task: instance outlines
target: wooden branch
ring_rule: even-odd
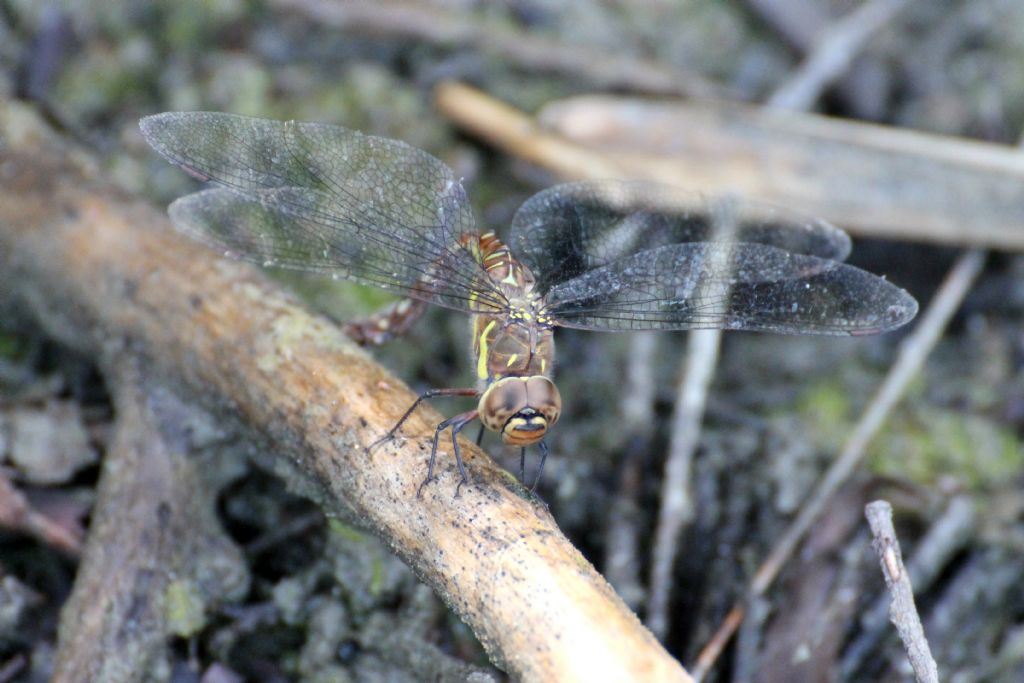
[[[20,108],[0,104],[0,198],[0,292],[28,307],[53,336],[96,354],[118,339],[127,338],[158,375],[177,382],[200,402],[249,426],[267,442],[263,454],[293,486],[303,486],[329,513],[353,516],[379,535],[467,622],[496,663],[519,680],[614,680],[687,681],[691,680],[560,532],[545,507],[468,441],[461,446],[473,481],[456,496],[457,475],[451,457],[441,456],[438,479],[416,499],[438,413],[425,408],[408,421],[401,438],[367,453],[365,447],[388,430],[415,396],[322,317],[313,316],[254,268],[225,260],[173,233],[163,212],[113,192],[68,149],[44,137]]]
[[[106,455],[84,556],[79,568],[72,593],[62,609],[53,681],[139,681],[146,674],[170,671],[166,642],[169,635],[190,636],[202,627],[206,604],[245,593],[249,574],[241,553],[215,521],[215,492],[202,482],[200,460],[185,452],[184,438],[167,438],[163,432],[187,434],[184,423],[171,417],[190,413],[166,391],[158,391],[137,357],[122,351],[106,373],[114,394],[117,419],[115,436]]]
[[[861,236],[1024,250],[1024,154],[1012,147],[796,113],[735,105],[702,105],[597,96],[573,98],[548,105],[536,119],[463,84],[445,83],[436,90],[437,105],[451,119],[500,148],[570,179],[622,177],[646,179],[715,195],[736,194],[794,208],[800,212],[829,220]]]
[[[865,513],[874,538],[873,546],[878,556],[887,587],[892,595],[890,617],[898,632],[906,650],[917,681],[921,683],[938,683],[939,679],[937,665],[931,653],[915,604],[909,575],[903,563],[898,540],[892,522],[892,507],[887,501],[874,501],[866,506]]]

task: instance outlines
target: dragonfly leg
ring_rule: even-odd
[[[469,396],[474,397],[479,396],[479,391],[474,388],[437,388],[424,391],[417,398],[409,408],[389,431],[383,436],[372,443],[367,447],[367,451],[371,451],[379,445],[392,439],[405,422],[413,413],[422,401],[438,397],[453,396]]]
[[[454,453],[461,478],[456,490],[457,497],[462,485],[468,483],[469,479],[461,455],[457,440],[457,435],[465,426],[478,417],[478,411],[474,410],[455,417],[459,418],[452,424],[452,440]]]
[[[440,435],[448,428],[452,426],[452,436],[456,461],[461,477],[459,487],[468,480],[468,475],[463,464],[457,441],[457,433],[467,424],[477,418],[478,411],[474,410],[448,418],[438,425],[434,434],[428,468],[427,476],[421,483],[417,490],[417,498],[421,497],[423,488],[434,479],[434,470]]]
[[[538,445],[541,452],[541,457],[534,483],[530,490],[531,492],[535,492],[541,478],[545,462],[548,456],[549,450],[545,442],[541,440]],[[525,478],[524,483],[525,485]]]
[[[342,326],[343,332],[361,346],[378,346],[406,333],[415,324],[425,311],[427,306],[425,302],[416,299],[404,298],[387,306],[365,318],[347,321]]]
[[[525,460],[526,448],[522,446],[520,456],[520,481],[525,485]]]
[[[485,429],[484,425],[481,422],[479,429],[475,442],[478,447],[481,445]]]

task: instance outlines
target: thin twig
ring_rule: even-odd
[[[915,604],[909,575],[903,563],[899,543],[892,522],[892,507],[887,501],[874,501],[866,506],[865,511],[874,539],[873,546],[879,557],[886,584],[892,596],[890,618],[895,625],[906,650],[917,681],[921,683],[939,683],[937,664],[931,654]]]
[[[652,549],[651,574],[647,607],[647,625],[657,637],[664,639],[668,632],[673,570],[679,550],[682,530],[696,516],[691,495],[692,463],[700,438],[702,422],[709,388],[717,365],[722,331],[718,329],[693,330],[689,335],[685,369],[679,385],[667,459],[665,464],[660,497],[659,515]],[[714,206],[714,239],[728,245],[734,240],[738,228],[735,201],[726,196]],[[724,284],[708,284],[704,293],[712,300],[726,300],[729,287]],[[720,266],[727,267],[728,259],[724,259]]]
[[[0,473],[0,527],[19,531],[34,536],[43,543],[51,546],[70,556],[76,557],[80,555],[82,544],[82,531],[77,525],[69,526],[57,522],[33,507],[28,499],[1,470]]]
[[[761,596],[769,588],[808,530],[826,508],[833,495],[858,467],[865,454],[866,447],[920,369],[983,266],[986,254],[980,250],[971,250],[964,253],[952,268],[915,329],[903,342],[897,359],[840,453],[798,515],[755,574],[748,592],[750,596]],[[721,625],[698,656],[693,673],[694,678],[699,681],[707,674],[742,620],[744,609],[743,604],[737,604],[730,611]]]
[[[958,495],[952,499],[943,514],[915,546],[914,552],[906,567],[910,582],[920,590],[927,590],[954,554],[960,551],[972,536],[977,524],[976,510],[970,495]],[[844,655],[841,667],[841,678],[851,680],[888,630],[885,626],[889,605],[882,595],[865,613],[861,620],[863,634],[851,644]]]
[[[910,4],[911,0],[870,0],[830,27],[794,73],[768,100],[767,106],[785,109],[808,109],[826,88],[844,74],[870,38],[880,29],[889,23]]]
[[[8,683],[14,680],[16,676],[24,670],[28,663],[27,657],[22,653],[18,653],[6,662],[0,668],[0,683]]]
[[[694,512],[690,489],[692,460],[698,444],[708,389],[713,378],[719,353],[721,330],[695,330],[689,334],[685,370],[679,386],[670,439],[670,447],[664,470],[661,489],[659,515],[652,552],[651,574],[646,616],[647,625],[657,637],[664,638],[667,633],[673,569],[678,552],[681,531],[693,518]]]
[[[722,88],[694,73],[676,66],[599,51],[582,45],[571,45],[502,24],[488,22],[469,13],[459,13],[415,2],[348,0],[272,0],[277,7],[299,11],[329,26],[350,31],[383,33],[446,46],[461,46],[498,57],[504,62],[535,71],[554,72],[581,79],[600,89],[622,89],[657,94],[709,98],[722,96]]]
[[[603,574],[630,607],[635,610],[642,604],[645,593],[641,579],[639,546],[641,542],[641,506],[638,500],[642,487],[643,474],[641,452],[650,440],[640,435],[649,433],[654,417],[655,387],[655,355],[658,335],[652,332],[643,332],[630,335],[625,388],[620,405],[623,430],[627,436],[624,445],[619,487],[609,509],[608,514]]]

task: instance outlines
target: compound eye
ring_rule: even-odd
[[[493,385],[483,396],[478,407],[481,421],[485,427],[491,430],[500,432],[512,417],[527,405],[527,390],[526,383],[517,379],[509,379]]]
[[[549,427],[555,424],[559,419],[561,410],[561,400],[560,393],[554,383],[546,377],[536,376],[528,379],[526,383],[527,404],[546,418]]]

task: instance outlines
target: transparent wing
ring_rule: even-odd
[[[534,273],[541,295],[559,284],[638,252],[672,244],[715,241],[717,204],[698,194],[686,192],[670,186],[641,181],[600,180],[563,184],[545,190],[528,199],[514,216],[509,242],[512,250]],[[779,207],[745,200],[729,208],[735,223],[729,241],[763,243],[792,252],[843,261],[851,250],[847,234],[825,222],[793,214]]]
[[[212,112],[171,112],[145,118],[139,123],[145,138],[158,152],[193,175],[220,188],[186,197],[173,204],[172,217],[179,228],[202,242],[240,258],[267,265],[322,273],[347,278],[460,310],[503,309],[505,302],[471,252],[475,226],[464,190],[447,166],[427,153],[403,143],[323,124],[272,121]]]
[[[749,243],[691,243],[664,246],[620,259],[553,286],[544,299],[549,314],[559,326],[598,330],[670,330],[716,328],[802,334],[844,335],[876,333],[902,325],[914,317],[918,304],[908,293],[879,277],[852,266],[805,254],[795,254],[770,245]]]

